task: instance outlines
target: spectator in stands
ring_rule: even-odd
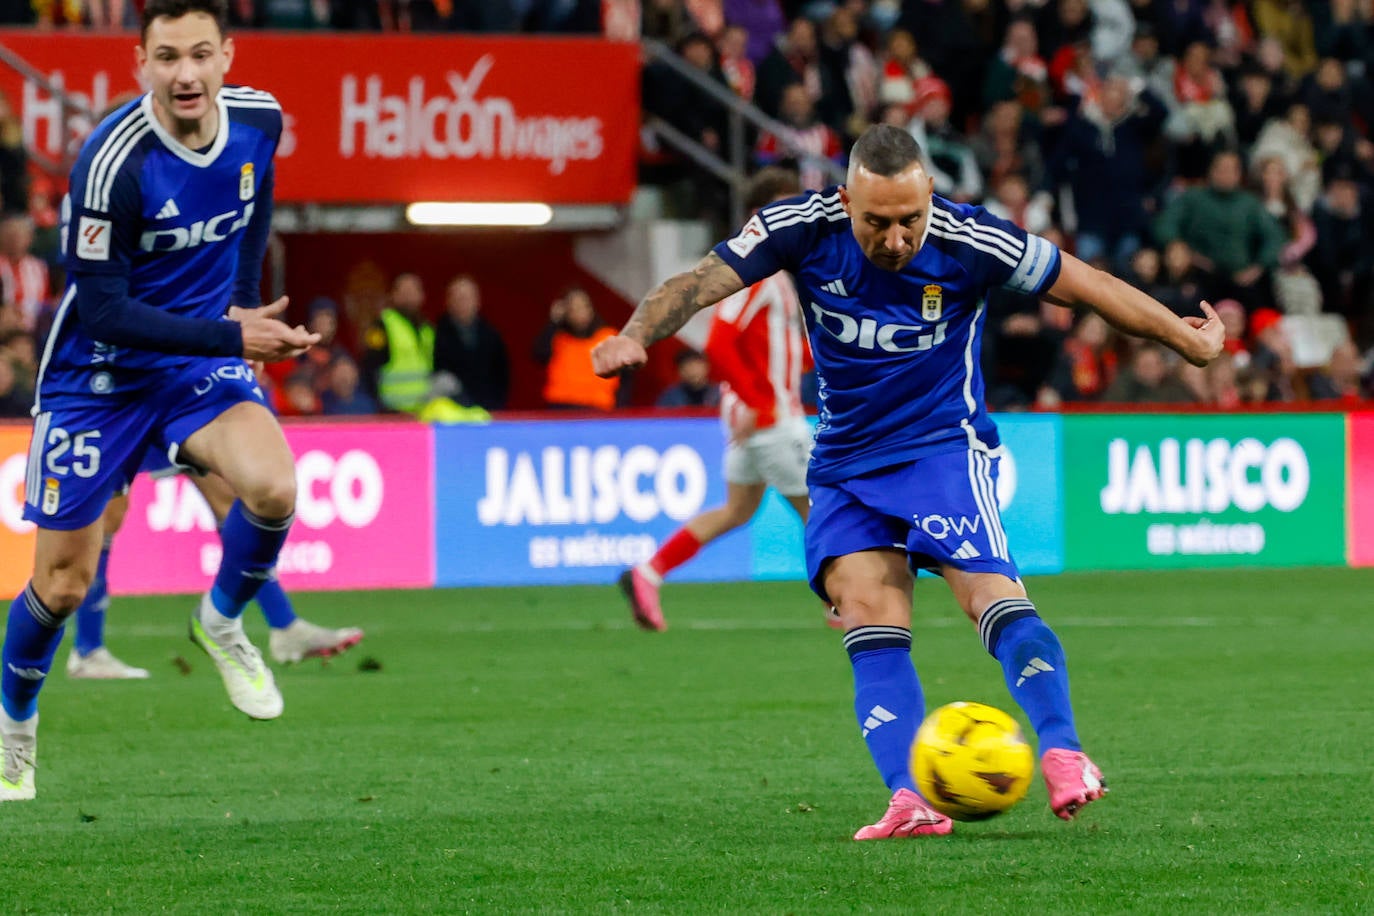
[[[1276,37],[1260,37],[1256,47],[1255,60],[1258,65],[1270,78],[1272,85],[1272,92],[1279,106],[1284,109],[1290,102],[1297,100],[1300,89],[1300,80],[1288,72],[1285,65],[1285,55],[1283,47]]]
[[[429,399],[434,353],[434,328],[424,316],[425,293],[421,279],[415,273],[402,273],[393,280],[388,306],[364,335],[364,375],[367,390],[389,411],[417,413]]]
[[[1349,172],[1353,180],[1367,187],[1374,183],[1374,144],[1359,134],[1347,120],[1337,119],[1322,119],[1313,124],[1313,138],[1324,178],[1335,171]]]
[[[698,407],[715,407],[719,405],[720,397],[719,386],[710,378],[710,366],[704,355],[692,348],[683,348],[675,357],[678,381],[663,392],[656,401],[657,406],[667,408]]]
[[[506,408],[510,383],[510,368],[506,344],[495,327],[481,315],[481,293],[476,281],[469,275],[464,274],[451,279],[446,291],[446,313],[439,319],[436,330],[434,366],[436,372],[451,375],[457,383],[457,401],[469,406],[478,406],[490,412]]]
[[[1139,344],[1129,358],[1127,365],[1101,395],[1102,402],[1129,404],[1177,404],[1196,403],[1199,397],[1180,379],[1175,369],[1170,364],[1169,355],[1163,346],[1149,341]]]
[[[275,394],[273,406],[279,415],[285,417],[305,417],[317,415],[321,412],[320,401],[315,389],[315,378],[307,371],[297,371],[288,377]]]
[[[759,64],[755,102],[769,117],[779,117],[785,88],[790,85],[799,84],[805,87],[814,105],[836,88],[827,83],[827,74],[819,67],[818,46],[815,24],[809,19],[798,15],[789,25],[786,31],[777,37],[773,51]]]
[[[993,199],[984,202],[986,209],[994,215],[1007,220],[1034,234],[1041,235],[1053,226],[1049,195],[1040,194],[1032,197],[1029,184],[1024,176],[1014,172],[1003,175],[995,185]]]
[[[716,44],[722,74],[727,85],[737,96],[746,101],[752,101],[755,92],[757,75],[754,63],[748,56],[747,51],[749,36],[745,28],[737,24],[728,24]]]
[[[1374,335],[1370,315],[1374,308],[1374,206],[1370,205],[1367,192],[1356,182],[1354,170],[1342,165],[1329,170],[1325,192],[1315,207],[1316,242],[1308,256],[1308,263],[1321,284],[1325,310],[1346,316],[1361,347],[1367,346]]]
[[[803,188],[820,189],[834,183],[824,170],[823,162],[829,161],[840,167],[844,164],[843,146],[837,133],[828,125],[820,121],[815,113],[811,95],[801,83],[794,83],[784,87],[779,118],[789,129],[783,137],[767,132],[760,136],[754,157],[759,166],[784,165],[799,171]]]
[[[14,366],[8,360],[0,360],[0,418],[12,418],[29,417],[32,401],[32,390],[26,392],[18,386]]]
[[[337,355],[346,352],[337,339],[339,325],[338,306],[331,298],[320,296],[312,300],[307,309],[307,330],[320,335],[320,342],[305,353],[293,360],[267,364],[264,370],[272,379],[279,396],[284,396],[287,381],[293,376],[302,375],[310,380],[314,391],[317,396],[328,387],[330,366]]]
[[[621,387],[619,378],[601,379],[594,374],[591,367],[591,349],[599,342],[615,335],[615,331],[607,326],[596,310],[589,293],[580,287],[573,287],[551,305],[549,322],[533,344],[533,358],[547,369],[543,395],[546,405],[553,408],[610,411],[616,407]]]
[[[995,57],[989,62],[983,87],[983,106],[990,109],[999,102],[1017,101],[1027,112],[1036,113],[1049,104],[1051,97],[1047,62],[1039,55],[1039,43],[1033,20],[1023,15],[1010,20],[1005,32],[1002,45]]]
[[[972,149],[962,135],[950,122],[951,94],[948,85],[936,76],[918,82],[914,116],[907,127],[920,146],[925,157],[925,170],[933,178],[935,193],[954,201],[963,203],[981,199],[984,187],[982,176]]]
[[[1010,174],[1020,174],[1033,190],[1041,187],[1045,166],[1040,144],[1034,135],[1031,123],[1020,103],[1014,100],[1004,100],[993,103],[983,119],[980,131],[968,142],[987,186],[996,187],[1003,177]]]
[[[1162,54],[1156,28],[1148,22],[1142,22],[1136,29],[1128,52],[1113,61],[1105,62],[1108,75],[1127,79],[1133,87],[1150,90],[1167,109],[1175,103],[1172,86],[1173,80],[1174,60]]]
[[[918,81],[934,75],[928,63],[920,57],[917,43],[912,34],[904,29],[895,29],[888,36],[885,55],[881,63],[881,73],[879,87],[879,104],[884,107],[896,105],[901,107],[907,120],[912,116],[916,97],[915,88]]]
[[[999,3],[995,5],[989,0],[947,0],[938,2],[903,3],[902,26],[915,35],[931,38],[923,47],[924,56],[935,73],[944,80],[950,91],[950,121],[962,129],[980,114],[986,72],[990,61],[996,57],[1004,29],[1005,15]]]
[[[17,327],[10,327],[0,332],[0,360],[9,368],[12,379],[9,388],[10,396],[23,404],[25,416],[33,402],[36,382],[37,366],[35,340],[31,334]]]
[[[1223,350],[1233,358],[1236,369],[1246,368],[1251,360],[1247,334],[1248,319],[1244,307],[1236,299],[1222,299],[1215,303],[1214,309],[1223,323],[1225,334]]]
[[[1278,221],[1287,234],[1287,241],[1279,253],[1279,264],[1273,275],[1275,302],[1285,314],[1315,314],[1321,311],[1322,301],[1320,286],[1304,265],[1304,260],[1316,242],[1315,224],[1304,208],[1295,200],[1284,161],[1276,156],[1257,161],[1258,171],[1255,177],[1255,189],[1267,211]]]
[[[4,300],[18,306],[23,327],[32,333],[39,325],[43,314],[50,306],[49,271],[45,262],[31,253],[34,236],[34,225],[26,212],[6,214],[0,221],[0,287]]]
[[[1211,286],[1207,274],[1196,265],[1194,252],[1183,239],[1175,239],[1164,247],[1161,261],[1162,267],[1159,281],[1165,298],[1160,300],[1170,306],[1177,314],[1186,315],[1196,314],[1197,303],[1203,299],[1212,300]]]
[[[642,76],[645,113],[660,117],[686,137],[718,155],[726,155],[727,114],[721,104],[695,83],[664,64],[655,62],[644,68]],[[670,165],[664,176],[669,183],[680,182],[680,198],[675,209],[688,218],[711,218],[724,211],[728,191],[719,180],[705,171],[685,165]],[[724,77],[717,63],[714,46],[704,34],[694,31],[677,44],[677,53],[706,79],[725,87]]]
[[[1307,75],[1301,82],[1300,97],[1310,108],[1313,120],[1334,120],[1349,124],[1352,114],[1361,123],[1367,125],[1374,124],[1374,90],[1367,79],[1352,77],[1341,62],[1333,58],[1327,58],[1320,61],[1315,71]]]
[[[1315,4],[1312,13],[1314,21],[1314,42],[1316,53],[1322,57],[1332,57],[1347,63],[1355,62],[1366,63],[1374,53],[1374,42],[1370,33],[1374,30],[1374,7],[1364,0],[1331,0],[1327,2]]]
[[[346,354],[340,354],[334,359],[328,374],[329,386],[321,396],[321,412],[328,416],[353,416],[377,414],[381,412],[379,404],[361,387],[357,364]]]
[[[1235,117],[1228,100],[1224,77],[1213,61],[1211,47],[1203,42],[1193,42],[1185,51],[1174,71],[1173,90],[1176,103],[1166,125],[1167,134],[1176,145],[1176,170],[1185,179],[1199,178],[1219,151],[1236,148]]]
[[[1278,265],[1278,256],[1286,241],[1284,230],[1265,209],[1257,196],[1241,186],[1242,169],[1238,153],[1223,151],[1215,156],[1209,169],[1207,186],[1189,189],[1172,201],[1155,221],[1155,234],[1164,245],[1179,238],[1187,242],[1194,252],[1194,263],[1210,273],[1214,287],[1254,308],[1270,302],[1266,273]]]
[[[1352,405],[1365,398],[1367,393],[1364,378],[1365,370],[1357,347],[1353,341],[1347,340],[1335,345],[1327,364],[1309,375],[1306,380],[1307,396],[1314,400],[1338,400],[1347,405]]]
[[[1253,0],[1253,11],[1256,29],[1260,35],[1277,39],[1283,48],[1287,71],[1296,77],[1301,77],[1313,70],[1317,63],[1313,22],[1302,0]]]
[[[1148,216],[1145,207],[1153,181],[1147,163],[1148,150],[1166,116],[1164,105],[1147,90],[1136,97],[1126,79],[1113,77],[1104,81],[1098,102],[1085,101],[1064,126],[1048,167],[1052,193],[1066,186],[1071,190],[1077,219],[1076,255],[1087,261],[1106,256],[1119,271],[1148,235]]]
[[[1046,5],[1041,17],[1039,34],[1042,53],[1051,61],[1067,49],[1079,45],[1090,46],[1093,25],[1091,12],[1087,0],[1061,0],[1057,4]]]
[[[1245,393],[1242,386],[1236,358],[1230,353],[1224,351],[1205,368],[1205,396],[1203,404],[1224,410],[1234,410],[1245,404]]]
[[[1238,79],[1232,81],[1229,92],[1230,101],[1235,116],[1237,139],[1242,148],[1251,149],[1268,123],[1281,117],[1282,109],[1273,91],[1273,83],[1269,73],[1257,65],[1251,64],[1242,68]]]
[[[828,88],[817,106],[818,116],[841,136],[855,137],[870,124],[877,107],[878,83],[878,67],[871,51],[859,39],[859,20],[853,9],[839,5],[822,22],[818,39],[818,59],[823,85]]]
[[[1304,103],[1295,102],[1290,105],[1282,118],[1272,119],[1263,127],[1249,153],[1252,173],[1258,175],[1261,164],[1270,159],[1278,159],[1284,171],[1284,175],[1296,207],[1309,212],[1320,190],[1320,172],[1318,151],[1311,141],[1312,127],[1309,110]],[[1279,213],[1273,213],[1276,217],[1282,219]],[[1266,207],[1270,202],[1270,198],[1266,198]]]
[[[787,19],[778,0],[724,0],[723,6],[726,22],[741,26],[746,30],[748,38],[747,56],[757,67],[773,51],[773,37],[780,34],[787,28]]]
[[[1251,359],[1247,369],[1252,387],[1251,398],[1269,402],[1290,402],[1297,399],[1295,380],[1296,373],[1291,342],[1283,326],[1281,313],[1271,308],[1259,308],[1251,314],[1249,323],[1251,336],[1250,345]]]
[[[1115,349],[1115,336],[1110,326],[1095,312],[1087,310],[1080,312],[1058,355],[1048,383],[1059,400],[1067,402],[1078,402],[1096,400],[1115,378],[1117,371],[1117,357]]]

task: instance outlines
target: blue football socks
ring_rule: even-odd
[[[0,701],[6,714],[15,721],[24,721],[36,714],[38,694],[51,667],[53,659],[63,635],[63,621],[52,613],[37,596],[30,583],[13,602],[8,613],[6,634],[0,656],[3,663],[3,672],[0,676]]]
[[[240,617],[246,604],[254,598],[264,584],[272,577],[277,558],[289,532],[292,516],[281,519],[263,519],[248,511],[237,499],[228,512],[220,531],[223,548],[221,564],[210,592],[211,601],[218,612],[226,618],[235,619]]]
[[[1064,652],[1057,637],[1038,615],[1033,604],[1025,598],[1010,598],[998,601],[991,605],[980,618],[979,629],[984,646],[1002,665],[1007,686],[1012,697],[1025,712],[1037,734],[1040,754],[1053,747],[1077,751],[1081,749],[1073,718]]]
[[[107,571],[112,539],[108,537],[104,540],[98,560],[95,575],[85,597],[75,613],[74,648],[83,657],[104,645],[105,614],[109,601]]]
[[[871,756],[886,785],[894,792],[900,788],[916,791],[910,771],[910,750],[917,729],[924,716],[924,697],[911,656],[911,634],[909,629],[891,626],[863,626],[847,632],[844,641],[854,671],[856,716]]]
[[[277,579],[273,577],[263,582],[256,595],[256,599],[269,626],[274,629],[284,629],[294,622],[297,618],[291,601]]]

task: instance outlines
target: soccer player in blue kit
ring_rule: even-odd
[[[856,840],[949,833],[953,824],[917,794],[909,768],[909,751],[925,705],[910,653],[913,568],[938,571],[1003,671],[1008,689],[1035,728],[1051,809],[1066,821],[1106,791],[1101,773],[1083,751],[1074,725],[1063,649],[1028,598],[1000,522],[995,492],[1001,446],[986,409],[979,360],[987,290],[1001,286],[1073,307],[1089,307],[1125,332],[1163,342],[1195,365],[1205,365],[1222,350],[1223,326],[1205,301],[1200,318],[1181,318],[1144,293],[984,210],[935,197],[915,140],[901,128],[869,127],[853,146],[846,185],[765,206],[735,237],[718,245],[695,268],[669,279],[648,294],[617,337],[601,342],[592,354],[594,370],[603,376],[644,365],[647,346],[670,335],[697,311],[778,270],[791,271],[798,285],[820,381],[818,428],[808,480],[812,509],[804,537],[808,573],[813,590],[839,608],[853,672],[857,720],[871,756],[892,794],[884,816],[855,833]]]
[[[95,573],[103,532],[100,518],[108,500],[136,473],[149,447],[160,448],[174,464],[209,469],[225,479],[238,497],[224,524],[222,566],[190,621],[191,637],[215,662],[234,705],[252,718],[274,719],[284,705],[269,670],[242,630],[241,612],[273,570],[293,517],[296,493],[293,456],[246,360],[276,361],[300,355],[319,338],[279,320],[286,298],[262,307],[257,285],[272,211],[273,160],[282,128],[282,111],[270,93],[223,86],[235,49],[224,33],[227,15],[224,0],[147,0],[135,56],[149,92],[105,118],[85,142],[71,174],[62,254],[70,276],[40,363],[23,515],[38,526],[32,579],[9,609],[0,669],[0,801],[35,797],[37,698],[63,634],[63,620],[77,609]]]

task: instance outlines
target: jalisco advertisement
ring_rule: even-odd
[[[296,458],[298,493],[295,522],[278,564],[279,577],[288,590],[310,590],[382,587],[423,587],[433,584],[432,434],[428,426],[381,424],[287,426],[287,437]],[[205,590],[219,565],[221,549],[213,516],[193,484],[183,476],[154,480],[143,474],[132,489],[130,509],[111,553],[110,580],[114,594],[191,593]]]
[[[273,92],[283,106],[286,128],[278,155],[276,195],[279,201],[378,203],[424,200],[543,201],[550,203],[626,203],[634,188],[639,114],[638,45],[592,38],[294,35],[241,32],[235,37],[236,53],[227,81]],[[137,34],[90,35],[0,29],[0,42],[97,114],[140,87],[134,57]],[[79,116],[65,118],[53,93],[0,66],[0,85],[20,118],[26,145],[56,159],[91,129],[89,119]]]
[[[1117,569],[1226,566],[1283,566],[1342,563],[1345,558],[1345,416],[1329,414],[1285,415],[1258,414],[1238,416],[1119,415],[1066,417],[1064,445],[1067,520],[1066,569]]]
[[[486,426],[435,429],[438,585],[611,584],[624,568],[648,558],[673,531],[698,512],[725,501],[725,485],[720,471],[723,437],[718,420],[696,419],[496,423]],[[749,579],[751,575],[749,532],[739,531],[719,540],[674,574],[675,581]]]

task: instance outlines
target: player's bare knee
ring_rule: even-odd
[[[246,508],[258,517],[269,519],[281,519],[289,516],[295,511],[296,497],[296,487],[294,477],[267,480],[240,496]]]
[[[94,569],[81,566],[58,566],[36,567],[33,579],[33,587],[39,598],[52,613],[59,617],[65,617],[74,612],[82,603],[94,576]]]

